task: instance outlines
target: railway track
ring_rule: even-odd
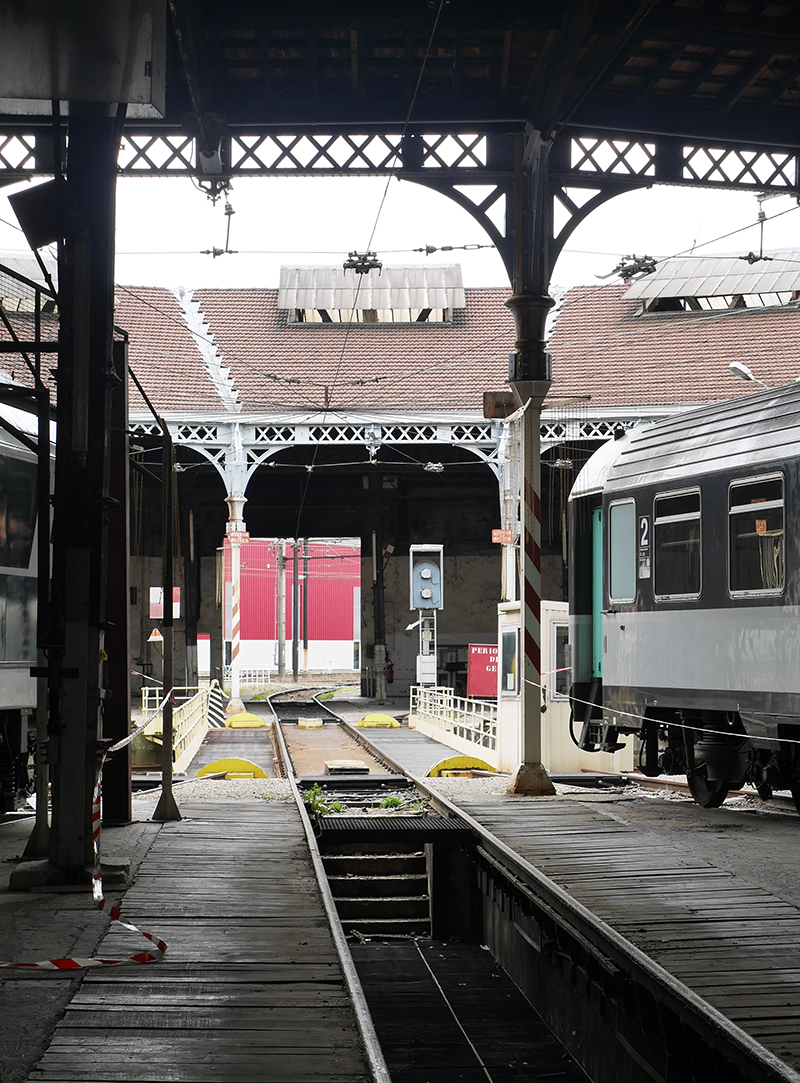
[[[379,1031],[371,1037],[384,1043],[394,1083],[419,1078],[409,1066],[408,1040],[397,1042],[396,1014],[404,1010],[391,997],[407,975],[410,990],[424,972],[440,999],[461,989],[451,970],[476,968],[474,982],[484,1001],[496,979],[481,972],[472,955],[485,943],[523,991],[543,1022],[564,1042],[557,1078],[570,1079],[575,1060],[595,1083],[800,1083],[800,1076],[764,1046],[702,999],[474,819],[407,770],[317,699],[280,696],[270,699],[277,721],[278,740],[327,892],[332,919],[350,940],[358,968],[352,983],[364,988]],[[451,955],[438,976],[428,965],[436,954],[418,945],[453,943],[472,946],[463,960]],[[476,1006],[467,999],[458,1009],[446,1004],[446,1015],[460,1027],[475,1016]],[[326,745],[314,766],[297,768],[314,740]],[[475,1042],[479,1028],[467,1039],[484,1078],[494,1078]],[[361,765],[341,774],[329,772],[334,743],[338,759]],[[298,719],[324,718],[317,730],[302,729]],[[382,805],[388,795],[397,801],[397,813]],[[494,1048],[488,1057],[510,1057],[511,1052]],[[314,807],[314,792],[327,811]],[[532,1073],[501,1078],[535,1078]],[[394,1009],[386,1013],[387,996]]]
[[[644,789],[660,792],[666,792],[679,793],[688,797],[693,797],[687,782],[676,779],[668,779],[656,777],[650,778],[646,776],[635,774],[626,776],[627,782],[636,784]],[[774,793],[765,804],[767,808],[771,808],[797,816],[797,807],[792,797]],[[753,789],[729,791],[729,798],[742,797],[749,798],[755,801],[760,801],[758,793]]]

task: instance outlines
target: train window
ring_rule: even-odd
[[[569,624],[565,622],[552,622],[552,633],[550,663],[551,673],[548,681],[551,700],[566,699],[569,693],[570,679],[570,672],[568,664],[569,640]]]
[[[729,569],[731,594],[738,595],[780,593],[784,587],[784,479],[780,474],[763,478],[743,480],[732,484],[729,491]]]
[[[505,696],[518,695],[520,690],[519,677],[519,661],[520,631],[518,627],[502,630],[501,645],[501,694]]]
[[[37,580],[34,576],[12,575],[0,575],[0,661],[36,662],[36,626]]]
[[[701,499],[699,490],[690,490],[656,495],[654,502],[653,532],[654,542],[654,594],[657,599],[698,597],[701,590]]]
[[[36,488],[37,468],[36,463],[6,455],[0,453],[0,567],[28,569],[31,556],[36,516]]]
[[[609,509],[609,596],[611,601],[632,602],[635,598],[636,552],[636,521],[634,500],[610,504]]]

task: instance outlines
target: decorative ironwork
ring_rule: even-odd
[[[639,178],[656,176],[656,143],[613,139],[596,136],[573,137],[570,142],[570,171],[580,174],[589,173],[598,176],[606,177],[610,175]]]
[[[796,189],[798,181],[798,155],[786,152],[727,149],[694,146],[683,148],[683,180],[693,184],[698,183],[765,189]]]
[[[256,443],[281,444],[294,442],[295,432],[295,427],[292,425],[283,425],[279,426],[271,425],[256,425],[254,428],[254,440]]]
[[[326,134],[311,132],[238,131],[221,138],[218,153],[210,157],[200,154],[197,139],[174,129],[136,127],[126,131],[119,155],[120,176],[190,176],[215,192],[224,190],[235,176],[393,175],[427,186],[455,201],[482,226],[498,250],[513,279],[515,272],[515,253],[509,226],[517,217],[516,170],[516,147],[522,132],[337,132]],[[543,196],[550,201],[549,262],[551,266],[575,228],[595,209],[620,192],[660,183],[769,192],[791,192],[800,190],[800,155],[794,148],[727,146],[663,137],[643,137],[566,128],[551,144]],[[50,135],[12,132],[0,136],[0,184],[50,172]]]
[[[385,175],[392,172],[428,184],[430,177],[452,175],[454,183],[473,185],[478,179],[491,187],[478,198],[470,196],[468,202],[486,213],[504,191],[513,173],[513,133],[481,132],[454,132],[417,134],[338,132],[330,134],[311,132],[279,134],[261,131],[225,135],[211,164],[199,152],[196,139],[178,130],[130,128],[124,135],[118,161],[120,175],[172,176],[189,174],[201,180],[214,176],[229,178],[238,175]],[[796,190],[798,183],[798,154],[793,148],[728,146],[656,137],[638,139],[604,132],[567,130],[554,141],[550,170],[564,187],[602,181],[621,183],[664,183],[766,190]],[[0,172],[24,177],[51,173],[49,135],[13,130],[0,134]]]
[[[177,434],[180,441],[186,443],[202,442],[205,443],[216,443],[218,440],[217,427],[214,425],[196,424],[198,425],[185,424],[179,426],[177,430]]]
[[[797,191],[800,157],[795,150],[772,148],[750,148],[683,141],[618,138],[600,133],[568,135],[568,146],[557,146],[555,170],[560,183],[566,186],[604,181],[680,184],[701,187],[718,187],[780,191]]]

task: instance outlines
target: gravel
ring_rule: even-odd
[[[238,801],[251,802],[255,800],[280,800],[292,802],[293,798],[289,782],[284,779],[269,778],[265,779],[214,779],[202,777],[177,783],[173,787],[176,800],[180,806],[180,801],[219,802],[234,802]],[[155,804],[162,790],[158,788],[138,793],[133,796],[134,804],[148,803]]]

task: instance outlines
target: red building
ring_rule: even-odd
[[[296,547],[290,542],[267,539],[253,539],[241,547],[240,611],[241,640],[239,662],[243,670],[277,668],[280,636],[280,614],[282,609],[286,667],[292,668],[293,616],[296,611],[300,669],[317,670],[347,670],[359,668],[360,634],[360,541],[347,539],[299,541]],[[231,580],[229,544],[226,540],[223,552],[224,639],[230,643]]]

